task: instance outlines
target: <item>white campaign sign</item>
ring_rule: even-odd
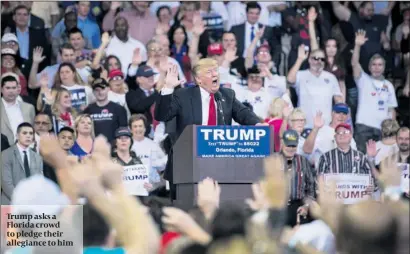
[[[408,193],[409,193],[410,185],[410,175],[409,177],[410,172],[409,168],[409,164],[405,163],[398,163],[398,167],[402,170],[402,176],[401,187],[403,192]]]
[[[149,182],[149,172],[148,167],[142,164],[138,164],[140,165],[127,166],[123,167],[123,182],[127,191],[129,195],[144,196],[148,196],[148,191],[144,188],[144,184]]]
[[[326,185],[330,185],[333,180],[336,184],[336,198],[339,200],[343,200],[344,204],[354,204],[361,201],[369,199],[371,197],[366,190],[371,183],[370,175],[364,174],[341,173],[339,174],[324,174],[324,180]]]

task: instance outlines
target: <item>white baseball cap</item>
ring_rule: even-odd
[[[2,43],[6,43],[12,41],[16,42],[17,44],[18,42],[18,40],[15,34],[11,33],[8,33],[4,34],[1,40]]]

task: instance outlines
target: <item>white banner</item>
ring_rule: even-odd
[[[369,199],[371,196],[371,192],[369,196],[369,194],[366,190],[371,183],[370,175],[364,174],[339,173],[341,174],[324,174],[324,180],[326,185],[330,185],[333,180],[336,184],[336,198],[339,200],[343,200],[344,204],[354,204],[361,201]]]
[[[409,193],[410,185],[410,175],[409,177],[410,172],[409,168],[409,164],[405,163],[398,163],[398,167],[400,168],[402,172],[402,176],[401,187],[403,192],[408,193]]]
[[[142,196],[148,196],[148,191],[144,188],[144,184],[149,182],[149,172],[148,167],[142,164],[138,164],[140,165],[127,166],[123,167],[123,182],[127,191],[129,195]]]

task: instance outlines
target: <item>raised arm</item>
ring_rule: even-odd
[[[348,7],[347,7],[343,5],[339,2],[337,1],[333,1],[332,4],[333,10],[337,18],[342,21],[349,21],[351,14],[351,12]]]
[[[317,40],[316,31],[315,22],[317,18],[317,13],[315,8],[313,7],[311,7],[308,12],[309,28],[310,46],[312,51],[316,50],[320,48]]]
[[[308,58],[308,53],[305,49],[305,45],[301,44],[298,48],[298,57],[295,63],[289,71],[287,78],[287,82],[291,84],[295,84],[296,82],[297,77],[297,73],[305,60]]]
[[[360,50],[361,46],[369,39],[366,36],[366,32],[363,30],[358,30],[356,33],[355,44],[351,62],[352,67],[353,71],[353,77],[356,79],[360,77],[362,70],[362,68],[359,61],[360,57]]]
[[[249,46],[246,50],[245,67],[247,69],[251,68],[253,66],[254,62],[255,51],[257,44],[260,40],[262,37],[264,33],[265,27],[263,27],[257,31],[253,40]]]
[[[199,50],[199,44],[201,35],[203,34],[206,29],[205,24],[202,18],[199,14],[195,14],[193,21],[194,26],[192,30],[192,36],[189,47],[189,57],[191,61],[191,64],[193,67],[200,58],[200,55],[198,55]]]
[[[38,82],[37,77],[38,69],[40,64],[45,58],[45,56],[43,56],[43,48],[41,47],[37,47],[33,49],[33,56],[32,65],[29,76],[29,80],[28,87],[31,89],[36,89],[40,87],[42,85]]]
[[[100,65],[102,59],[105,53],[105,49],[108,45],[111,39],[108,33],[106,32],[102,34],[101,40],[101,44],[96,53],[91,66],[92,69],[98,69]]]
[[[322,112],[317,112],[315,117],[314,120],[314,126],[312,130],[306,140],[303,147],[303,152],[307,154],[312,154],[315,144],[318,132],[324,125],[323,117],[322,116]]]

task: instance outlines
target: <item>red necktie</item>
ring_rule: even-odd
[[[209,109],[208,122],[208,126],[216,126],[216,109],[214,99],[214,95],[212,92],[210,95]]]

